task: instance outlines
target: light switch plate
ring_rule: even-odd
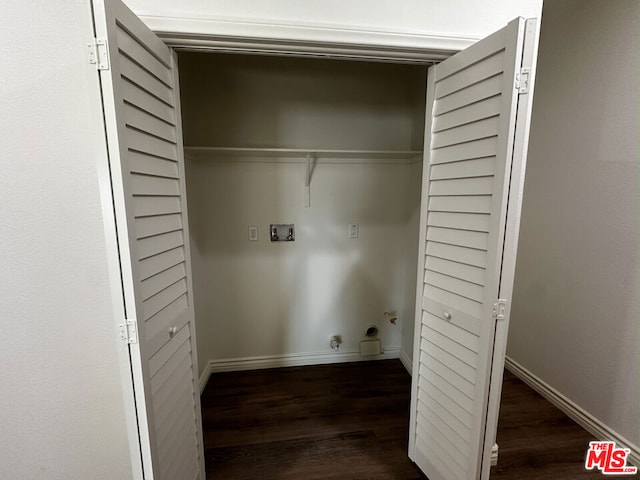
[[[249,241],[258,241],[258,227],[256,226],[249,226],[248,229],[248,233]]]
[[[348,234],[348,238],[351,239],[357,239],[359,234],[359,228],[358,224],[349,224]]]

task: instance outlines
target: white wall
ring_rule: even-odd
[[[343,343],[339,352],[356,352],[369,324],[378,325],[383,348],[399,350],[405,322],[412,322],[413,305],[405,305],[405,288],[416,288],[406,283],[408,265],[407,232],[412,210],[409,204],[410,165],[388,165],[318,164],[314,171],[311,186],[311,208],[303,207],[304,166],[300,164],[280,163],[220,163],[205,159],[190,163],[187,177],[188,187],[199,361],[202,369],[211,360],[290,354],[331,353],[329,335],[342,335]],[[270,243],[269,223],[295,223],[296,239],[294,243]],[[359,223],[359,239],[347,239],[348,223]],[[248,225],[259,226],[259,242],[248,242]],[[397,310],[400,319],[394,327],[385,319],[384,311]]]
[[[187,175],[200,370],[211,360],[295,354],[331,353],[328,338],[336,333],[344,339],[340,352],[356,352],[368,325],[377,324],[384,347],[398,353],[406,330],[412,331],[416,273],[417,231],[415,220],[419,203],[419,165],[328,164],[321,161],[314,167],[311,183],[311,208],[303,207],[304,165],[299,163],[243,163],[239,158],[227,158],[221,163],[204,153],[189,152]],[[424,116],[425,68],[419,66],[232,55],[180,54],[180,66],[185,144],[196,146],[209,146],[389,150],[421,150]],[[271,244],[268,231],[270,223],[296,223],[296,242],[289,244]],[[260,230],[260,242],[248,242],[247,226],[256,224]],[[360,224],[360,238],[347,239],[348,223]],[[384,311],[397,311],[400,319],[394,327],[385,318]]]
[[[0,477],[8,479],[126,479],[132,476],[125,424],[119,365],[116,353],[117,332],[112,310],[97,173],[97,163],[91,142],[91,113],[86,105],[97,100],[87,77],[86,44],[90,30],[88,4],[80,1],[60,2],[11,2],[3,5],[0,29],[2,81],[0,85],[0,198],[0,263],[2,267],[0,313],[3,341],[0,351],[0,452]]]
[[[634,0],[563,0],[545,3],[520,238],[508,349],[509,356],[592,415],[637,446],[640,435],[638,384],[639,375],[638,234],[638,66],[640,4]]]
[[[422,66],[328,60],[224,54],[180,53],[179,61],[184,138],[185,145],[199,146],[357,149],[384,150],[421,150],[423,145],[426,68]]]
[[[339,0],[304,0],[300,1],[274,0],[267,2],[256,0],[221,0],[215,2],[196,0],[177,2],[169,0],[126,0],[127,4],[139,15],[198,19],[205,19],[291,25],[314,25],[364,30],[394,32],[406,34],[455,36],[469,38],[479,38],[501,28],[516,16],[538,17],[543,0],[487,0],[483,1],[465,0],[442,1],[407,0],[399,2],[360,0],[343,1]],[[237,30],[238,35],[251,36],[250,26],[242,26]],[[228,26],[219,25],[227,31]],[[400,41],[411,41],[407,38]]]

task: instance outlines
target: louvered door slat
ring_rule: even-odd
[[[172,101],[172,89],[159,81],[156,77],[151,74],[142,67],[125,56],[121,56],[120,61],[120,70],[123,77],[141,89],[147,92],[170,107]]]
[[[146,175],[141,175],[135,173],[131,175],[130,186],[134,195],[143,196],[180,196],[180,188],[178,179],[158,177]]]
[[[466,457],[469,453],[468,444],[447,424],[443,421],[429,409],[419,409],[419,413],[426,426],[425,430],[432,436],[441,436],[444,445],[450,454],[452,459],[462,468],[466,468]]]
[[[429,68],[428,107],[429,112],[426,138],[425,173],[421,213],[421,281],[418,287],[417,304],[421,322],[416,327],[414,370],[417,378],[413,382],[410,451],[414,460],[432,480],[446,480],[453,478],[472,480],[479,478],[485,439],[484,435],[495,323],[492,307],[497,298],[501,269],[501,260],[515,125],[514,83],[516,68],[522,58],[523,21],[516,20],[506,28],[436,66]]]
[[[138,197],[135,203],[134,212],[136,218],[149,216],[178,213],[182,213],[182,208],[180,198],[176,197],[166,197],[162,198],[154,197]]]
[[[500,74],[472,85],[466,88],[441,99],[434,105],[433,113],[438,116],[468,108],[472,105],[476,104],[484,100],[501,95],[504,85],[504,77]],[[438,117],[434,117],[433,122],[437,122]],[[503,103],[500,96],[500,103]]]
[[[149,373],[151,380],[151,385],[154,390],[158,390],[154,385],[165,381],[157,379],[162,379],[175,368],[181,359],[189,352],[191,347],[189,329],[181,329],[171,340],[171,341],[158,351],[153,353],[148,361]],[[173,360],[174,367],[166,368],[163,367],[170,365]]]
[[[175,111],[168,105],[146,91],[125,77],[123,77],[122,86],[122,92],[124,101],[142,110],[155,117],[175,126],[176,122]]]
[[[432,212],[435,211],[452,212],[469,213],[484,213],[489,214],[491,211],[491,205],[492,199],[490,195],[476,196],[471,195],[461,196],[445,195],[447,196],[433,196],[429,198],[428,210]]]
[[[455,262],[477,267],[484,268],[486,267],[486,253],[480,250],[474,249],[436,242],[428,241],[426,252],[428,256],[450,260]]]
[[[420,426],[424,435],[428,436],[432,443],[436,444],[441,448],[440,455],[442,460],[445,460],[450,469],[460,478],[463,478],[466,473],[466,467],[465,463],[466,455],[456,447],[454,435],[449,435],[449,431],[445,428],[444,431],[432,422],[435,417],[428,417],[419,411]]]
[[[165,214],[167,215],[150,216],[136,219],[136,234],[138,239],[139,239],[176,231],[181,231],[183,228],[181,215],[177,214]]]
[[[188,344],[184,342],[180,346],[178,341],[174,342],[179,346],[174,355],[160,366],[164,367],[160,370],[152,377],[150,385],[153,392],[157,392],[163,385],[166,382],[178,371],[180,366],[185,362],[190,365],[191,363],[188,357],[190,350]],[[172,403],[175,403],[176,394],[177,390],[173,392]],[[181,387],[184,385],[182,381],[177,384]],[[172,348],[166,346],[162,348]]]
[[[141,43],[139,39],[135,38],[123,28],[121,27],[116,29],[116,39],[118,46],[120,52],[124,53],[124,56],[133,59],[146,70],[159,80],[169,87],[173,87],[173,77],[171,67],[171,58],[164,45],[157,45],[152,46]],[[172,104],[173,100],[168,102]]]
[[[420,368],[418,372],[425,380],[442,392],[447,396],[449,400],[453,402],[470,414],[473,414],[473,400],[470,399],[447,381],[427,367],[424,363],[420,362]]]
[[[440,227],[452,229],[466,230],[483,233],[488,233],[490,226],[490,215],[473,213],[429,212],[427,220],[427,225],[435,227]]]
[[[445,408],[436,400],[426,395],[422,399],[418,401],[418,412],[421,412],[425,416],[438,417],[440,421],[446,424],[456,435],[460,440],[458,443],[458,448],[462,453],[467,455],[470,453],[469,448],[469,439],[470,431],[462,421],[461,421]]]
[[[193,429],[192,429],[185,432],[184,437],[177,442],[176,453],[173,457],[166,457],[167,469],[167,473],[164,479],[169,480],[179,478],[189,478],[193,469],[193,463],[191,459],[195,453],[196,445],[190,445],[193,434]]]
[[[444,480],[462,480],[467,479],[466,472],[462,471],[454,462],[453,467],[447,460],[448,456],[445,449],[436,443],[434,439],[419,426],[417,428],[416,435],[425,446],[423,450],[416,452],[416,461],[421,465],[429,465],[436,469],[442,476],[438,478]]]
[[[170,444],[176,434],[177,430],[183,427],[184,420],[185,419],[175,413],[189,411],[189,405],[194,401],[192,400],[193,392],[180,390],[173,400],[173,409],[165,416],[158,416],[156,417],[160,426],[157,431],[158,441],[161,444]],[[185,425],[186,430],[191,427]]]
[[[457,162],[434,165],[431,168],[430,180],[456,179],[459,178],[484,177],[493,176],[495,171],[494,161],[494,157],[485,157],[487,158],[476,159]]]
[[[127,142],[131,150],[144,153],[167,160],[177,161],[178,156],[175,144],[171,143],[142,131],[127,126],[126,134],[127,136]]]
[[[419,383],[418,400],[424,404],[432,406],[435,412],[436,408],[435,404],[439,405],[442,409],[447,411],[451,417],[455,418],[462,426],[462,432],[469,440],[471,436],[471,431],[470,426],[472,418],[471,414],[451,399],[440,389],[428,382],[427,378],[420,378]],[[441,417],[446,419],[446,416]]]
[[[426,325],[423,325],[422,334],[422,339],[434,345],[439,347],[457,357],[461,361],[473,368],[477,361],[477,353],[472,350],[465,345],[460,344],[446,335],[433,329]],[[420,345],[426,348],[430,348],[425,342]]]
[[[143,301],[143,317],[145,321],[172,303],[187,292],[187,285],[185,279],[181,279],[148,299]]]
[[[471,195],[490,195],[493,187],[493,175],[481,177],[461,178],[442,180],[431,180],[429,194],[433,196],[443,195],[445,196],[458,195],[462,196]]]
[[[441,274],[437,272],[431,271],[424,276],[429,280],[425,283],[436,286],[465,298],[481,303],[482,302],[484,286],[468,282],[446,275]]]
[[[494,136],[495,134],[499,118],[497,115],[492,117],[483,119],[435,133],[433,137],[433,148],[438,148],[465,143],[480,139]]]
[[[423,315],[421,321],[433,329],[440,332],[474,352],[479,352],[479,338],[480,332],[478,319],[454,308],[453,306],[440,303],[425,296],[422,303]],[[446,322],[439,321],[446,320]]]
[[[435,257],[429,256],[426,260],[425,265],[425,269],[441,273],[473,283],[480,285],[484,283],[485,270],[484,269],[450,261]]]
[[[477,318],[481,316],[483,308],[482,304],[462,296],[454,292],[450,291],[428,282],[425,282],[423,298],[427,299],[431,299],[442,304],[449,305],[469,316]],[[425,278],[430,275],[425,274]]]
[[[433,344],[429,346],[428,355],[432,357],[442,364],[451,366],[456,373],[461,376],[471,384],[475,384],[476,378],[476,370],[471,366],[463,362],[457,357],[444,349],[440,346]]]
[[[142,281],[142,298],[145,300],[156,294],[160,291],[175,283],[181,279],[186,277],[186,272],[184,263],[180,263],[153,276]]]
[[[488,247],[488,234],[484,232],[446,228],[431,226],[427,233],[427,239],[436,242],[472,248],[486,251]]]
[[[98,38],[107,38],[110,68],[100,71],[117,229],[124,300],[127,317],[136,321],[137,341],[130,342],[129,351],[137,412],[137,425],[143,472],[138,476],[151,479],[204,478],[204,458],[202,443],[199,398],[196,394],[197,367],[193,336],[194,317],[180,117],[175,54],[119,0],[92,0],[94,4],[95,25]]]
[[[176,427],[164,442],[160,442],[160,447],[158,452],[160,457],[166,466],[166,473],[163,478],[169,479],[174,477],[170,477],[172,470],[180,461],[180,454],[185,450],[190,450],[190,439],[193,438],[192,433],[193,429],[191,412],[182,410],[175,412],[176,420]]]
[[[451,368],[436,359],[428,353],[431,349],[427,349],[422,357],[422,364],[448,383],[450,385],[467,397],[473,399],[474,383],[469,381]]]
[[[176,179],[179,179],[178,166],[176,162],[162,159],[140,152],[131,151],[129,154],[131,165],[131,172],[133,173],[144,174],[159,177],[164,177]],[[136,216],[140,216],[138,212],[139,205],[136,205]],[[159,212],[164,212],[167,207],[161,207]],[[168,213],[178,213],[181,211],[179,210]],[[176,202],[179,208],[179,198]]]
[[[496,95],[440,115],[434,119],[433,128],[433,132],[438,132],[474,122],[487,118],[499,115],[501,106],[500,95]]]
[[[176,394],[180,389],[185,372],[187,373],[192,367],[191,359],[186,354],[183,358],[177,357],[171,362],[167,364],[167,368],[159,375],[155,377],[152,386],[154,395],[159,397],[163,391],[166,395],[166,404],[162,404],[154,405],[154,412],[161,412],[163,407],[170,411],[173,409]]]
[[[180,391],[179,387],[182,378],[188,377],[188,371],[193,367],[187,355],[174,371],[172,376],[168,378],[166,382],[161,385],[155,394],[154,410],[154,414],[160,424],[164,425],[166,420],[171,415],[175,408],[175,394]]]
[[[168,142],[175,143],[176,141],[176,136],[175,127],[158,118],[152,116],[135,106],[125,103],[125,114],[126,124],[134,128],[162,139]]]
[[[435,164],[453,162],[491,156],[495,156],[497,149],[497,137],[491,137],[464,143],[439,148],[433,150],[431,154],[431,163]]]
[[[182,329],[185,325],[189,323],[189,318],[185,311],[188,307],[188,299],[186,295],[182,295],[175,300],[146,321],[145,324],[145,338],[150,352],[155,352],[170,340],[169,332],[174,328],[178,331]]]
[[[457,70],[445,79],[436,82],[435,98],[439,100],[443,97],[486,79],[502,73],[504,66],[504,50],[501,50],[485,58],[481,61]]]
[[[183,236],[183,232],[177,231],[179,232],[170,232],[166,234],[140,239],[138,241],[138,252],[140,261],[144,260],[148,258],[184,245]]]

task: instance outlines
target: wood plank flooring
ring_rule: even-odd
[[[213,374],[201,398],[202,405],[206,463],[208,478],[223,479],[293,479],[297,480],[346,479],[425,479],[407,457],[408,415],[410,392],[410,378],[399,361],[395,360]]]
[[[207,478],[219,480],[288,479],[320,480],[331,479],[411,480],[425,478],[407,457],[409,407],[411,378],[398,360],[379,361],[213,374],[202,396],[203,422]],[[499,465],[492,469],[491,479],[596,479],[600,474],[583,470],[583,460],[591,436],[508,372],[505,378],[498,438],[500,449]]]
[[[589,442],[597,439],[509,372],[505,371],[497,437],[499,448],[498,466],[492,467],[491,480],[522,479],[551,480],[586,480],[624,478],[628,480],[638,480],[639,475],[604,475],[598,470],[588,471],[583,467]]]

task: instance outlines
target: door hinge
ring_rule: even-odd
[[[531,69],[529,68],[521,68],[519,73],[516,74],[515,84],[515,88],[517,89],[519,94],[524,94],[528,93],[529,89]]]
[[[138,343],[138,338],[137,334],[136,321],[134,320],[124,320],[126,321],[120,324],[120,335],[121,339],[129,344],[133,344]]]
[[[493,305],[493,317],[497,319],[498,320],[505,320],[506,316],[506,312],[507,300],[505,299],[498,299]]]
[[[88,58],[90,64],[95,64],[98,70],[109,70],[109,59],[108,48],[106,39],[102,38],[95,38],[90,42],[88,44]]]

